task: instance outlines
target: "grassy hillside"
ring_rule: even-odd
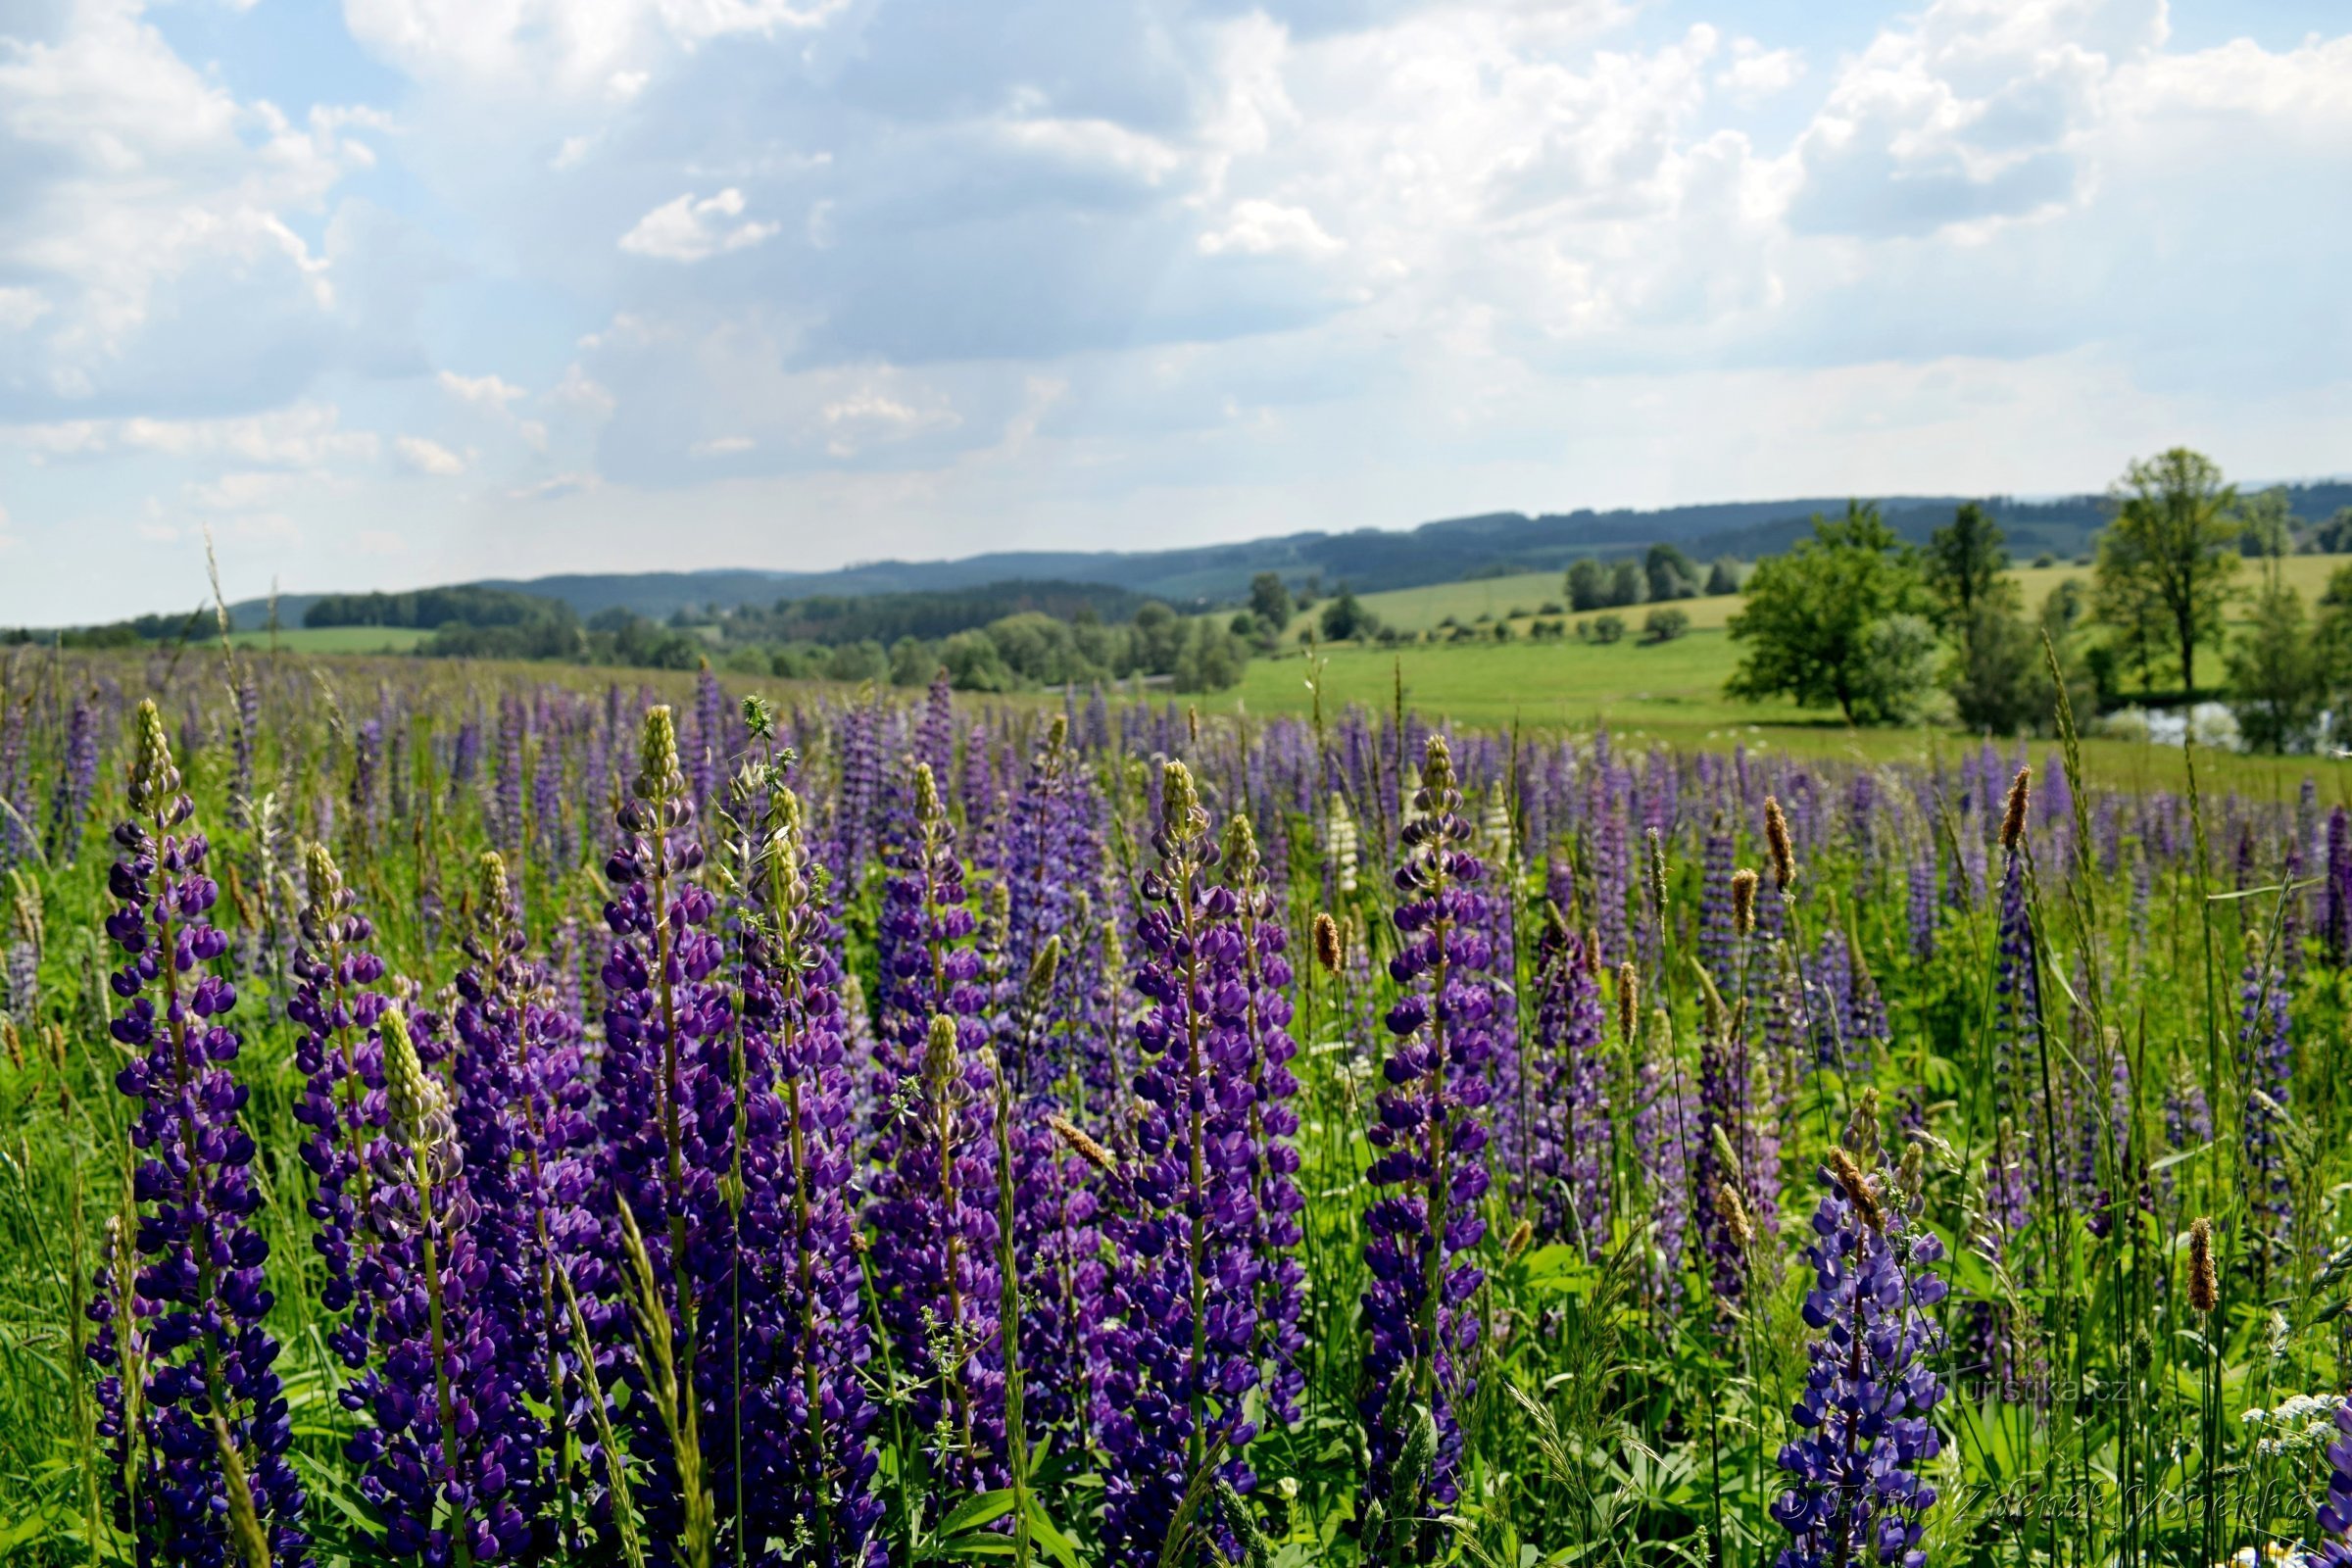
[[[432,634],[426,630],[405,627],[363,626],[284,627],[276,634],[278,646],[290,652],[316,654],[369,654],[409,652]],[[240,647],[269,648],[271,634],[265,630],[240,630],[232,633],[232,640]]]
[[[1378,615],[1384,623],[1414,634],[1434,629],[1448,616],[1474,628],[1507,618],[1521,635],[1544,604],[1566,606],[1563,573],[1546,571],[1358,595],[1359,601]],[[2333,571],[2352,563],[2352,556],[2289,556],[2280,565],[2284,578],[2314,605]],[[2089,567],[2063,564],[2047,567],[2025,567],[2011,573],[2030,611],[2037,609],[2052,590],[2068,578],[2080,579],[2087,592],[2093,575]],[[1737,595],[1673,602],[1689,615],[1692,631],[1723,628],[1743,603]],[[1292,641],[1320,614],[1321,604],[1294,616],[1289,632]],[[1651,606],[1641,604],[1616,611],[1636,632]],[[2249,563],[2240,568],[2238,584],[2249,591],[2261,580],[2258,564]]]

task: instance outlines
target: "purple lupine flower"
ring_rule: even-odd
[[[1242,1024],[1249,1043],[1250,1091],[1248,1141],[1251,1155],[1258,1262],[1256,1327],[1261,1381],[1271,1421],[1286,1426],[1297,1423],[1306,1377],[1298,1361],[1305,1343],[1299,1322],[1304,1300],[1304,1270],[1295,1253],[1302,1242],[1303,1198],[1297,1183],[1298,1114],[1293,1102],[1300,1086],[1289,1063],[1298,1052],[1288,1028],[1294,1010],[1287,994],[1292,978],[1279,906],[1269,888],[1249,817],[1236,814],[1228,824],[1223,865],[1237,904],[1247,1002]]]
[[[2241,1132],[2248,1201],[2261,1229],[2273,1240],[2282,1240],[2291,1221],[2291,1181],[2280,1132],[2290,1103],[2293,1059],[2289,995],[2282,970],[2250,946],[2241,977],[2241,1008],[2237,1046],[2238,1064],[2247,1088]]]
[[[142,1561],[211,1566],[229,1558],[308,1565],[303,1492],[288,1457],[292,1423],[274,1365],[279,1348],[262,1324],[273,1298],[265,1279],[269,1245],[254,1220],[263,1200],[250,1170],[257,1150],[238,1120],[248,1095],[232,1070],[241,1040],[223,1020],[237,1000],[232,984],[203,968],[226,953],[227,940],[207,915],[220,890],[203,869],[209,847],[203,832],[184,828],[194,813],[154,702],[142,700],[128,796],[133,816],[117,827],[109,890],[119,906],[104,924],[125,958],[110,983],[123,1005],[110,1031],[132,1054],[115,1082],[137,1105],[129,1136],[140,1159],[133,1177],[140,1263],[124,1289],[129,1259],[117,1252],[88,1311],[98,1329],[88,1352],[100,1368],[100,1434],[112,1446],[118,1525],[137,1537]]]
[[[371,1303],[356,1288],[358,1250],[368,1245],[362,1225],[368,1199],[368,1152],[385,1123],[381,1045],[372,1035],[385,1001],[369,988],[383,977],[383,963],[368,947],[374,933],[324,846],[313,844],[307,855],[309,897],[300,916],[301,943],[291,966],[298,983],[287,1016],[303,1031],[296,1045],[296,1065],[306,1076],[305,1091],[294,1106],[294,1118],[309,1129],[301,1154],[318,1185],[306,1207],[318,1225],[312,1243],[327,1268],[320,1303],[339,1318],[326,1339],[345,1367],[357,1370],[367,1360]],[[359,1408],[358,1396],[351,1395],[346,1405]]]
[[[1533,1160],[1526,1201],[1541,1239],[1571,1242],[1595,1260],[1606,1250],[1610,1235],[1609,1186],[1610,1111],[1602,1039],[1605,1022],[1592,950],[1570,930],[1557,906],[1548,904],[1535,960],[1537,1085],[1543,1103],[1532,1121],[1542,1134],[1531,1142]]]
[[[49,843],[50,858],[68,865],[75,864],[95,788],[99,758],[96,714],[88,703],[77,698],[70,714],[65,754],[53,788]]]
[[[2321,1568],[2352,1568],[2352,1399],[2338,1399],[2333,1417],[2338,1437],[2328,1446],[2328,1475],[2325,1498],[2315,1511],[2315,1529],[2321,1540],[2315,1552],[2302,1556],[2300,1561]]]
[[[983,1489],[1002,1484],[1005,1474],[1004,1390],[998,1329],[1000,1292],[991,1066],[980,956],[969,942],[976,928],[952,824],[927,764],[916,762],[910,820],[898,825],[888,846],[882,920],[882,1073],[875,1090],[877,1168],[872,1179],[873,1271],[881,1318],[892,1339],[895,1365],[915,1384],[910,1407],[929,1438],[930,1457],[954,1487]]]
[[[1473,1255],[1486,1231],[1478,1206],[1490,1183],[1485,1161],[1489,996],[1483,975],[1493,957],[1483,933],[1482,864],[1465,849],[1472,827],[1461,815],[1449,750],[1442,736],[1430,737],[1415,817],[1400,831],[1395,922],[1402,944],[1389,967],[1402,994],[1385,1020],[1396,1042],[1384,1064],[1385,1088],[1369,1137],[1377,1153],[1366,1176],[1371,1186],[1387,1191],[1367,1210],[1365,1317],[1371,1336],[1359,1411],[1370,1432],[1369,1495],[1387,1510],[1374,1535],[1409,1542],[1431,1527],[1416,1523],[1457,1497],[1463,1438],[1454,1410],[1474,1390],[1467,1362],[1479,1329],[1468,1302],[1484,1276]],[[1417,1476],[1399,1470],[1410,1433],[1424,1419],[1435,1424],[1435,1443]]]
[[[1734,840],[1720,811],[1710,825],[1703,845],[1698,946],[1699,959],[1718,990],[1728,998],[1740,993],[1732,887],[1736,852]]]
[[[2327,827],[2324,945],[2328,961],[2339,966],[2352,962],[2352,814],[2340,804],[2330,811]]]
[[[364,1467],[359,1491],[382,1515],[387,1551],[438,1563],[512,1555],[528,1546],[532,1526],[514,1491],[538,1465],[531,1424],[501,1349],[491,1297],[495,1265],[477,1244],[479,1209],[471,1195],[445,1084],[425,1068],[399,1010],[386,1006],[378,1020],[387,1111],[384,1133],[372,1143],[368,1217],[375,1242],[361,1259],[361,1287],[372,1297],[371,1325],[375,1355],[358,1387],[372,1420],[352,1439],[347,1454]]]
[[[1654,1266],[1651,1287],[1657,1305],[1670,1312],[1680,1307],[1684,1289],[1684,1271],[1699,1113],[1695,1097],[1689,1092],[1674,1064],[1652,1055],[1642,1060],[1637,1073],[1636,1107],[1632,1128],[1649,1216],[1655,1232]]]
[[[1932,1412],[1944,1392],[1928,1362],[1941,1339],[1928,1311],[1945,1296],[1945,1284],[1931,1271],[1943,1252],[1936,1233],[1916,1224],[1898,1192],[1878,1193],[1847,1152],[1835,1149],[1821,1178],[1828,1190],[1812,1220],[1817,1240],[1805,1250],[1816,1277],[1801,1313],[1815,1333],[1805,1387],[1790,1415],[1802,1434],[1783,1448],[1778,1462],[1791,1483],[1769,1511],[1793,1539],[1778,1557],[1779,1568],[1839,1568],[1868,1560],[1923,1568],[1921,1517],[1936,1502],[1936,1490],[1920,1473],[1942,1449]]]
[[[547,1003],[553,977],[521,956],[524,941],[503,860],[492,851],[479,858],[475,926],[465,941],[469,963],[457,974],[450,1073],[456,1090],[453,1112],[468,1194],[481,1210],[477,1244],[494,1270],[482,1303],[497,1336],[502,1373],[541,1405],[570,1411],[581,1397],[564,1288],[598,1298],[610,1292],[609,1240],[585,1203],[593,1175],[594,1129],[577,1014]],[[571,1486],[567,1433],[516,1405],[505,1411],[511,1442],[506,1480],[517,1511],[525,1517],[543,1513],[545,1498],[563,1497]],[[577,1543],[558,1541],[557,1551],[577,1550]]]
[[[704,859],[668,708],[657,706],[647,711],[638,774],[617,815],[619,839],[605,868],[614,890],[603,912],[614,940],[603,969],[606,1042],[599,1072],[601,1152],[600,1220],[636,1226],[668,1333],[677,1388],[697,1394],[665,1416],[655,1399],[635,1396],[626,1407],[636,1451],[648,1461],[640,1497],[658,1540],[680,1540],[709,1518],[710,1498],[693,1494],[708,1473],[700,1440],[700,1404],[718,1384],[701,1376],[721,1341],[735,1250],[725,1180],[733,1173],[732,1006],[726,988],[712,979],[724,958],[720,942],[707,928],[716,914],[715,901],[694,878]],[[661,1351],[649,1346],[623,1368],[639,1396]]]
[[[689,792],[700,813],[711,809],[724,760],[731,751],[728,732],[728,706],[725,695],[708,661],[702,662],[697,674],[692,732],[686,750],[685,766]]]
[[[1186,764],[1163,765],[1160,817],[1151,840],[1159,863],[1143,875],[1136,989],[1152,1004],[1137,1029],[1145,1061],[1135,1081],[1140,1119],[1131,1211],[1113,1224],[1115,1328],[1106,1334],[1103,1443],[1113,1461],[1105,1485],[1102,1532],[1110,1560],[1124,1565],[1161,1562],[1184,1499],[1212,1473],[1239,1492],[1255,1486],[1244,1454],[1257,1428],[1247,1407],[1261,1379],[1257,1328],[1261,1271],[1251,1132],[1253,1047],[1246,1024],[1251,999],[1237,895],[1207,878],[1221,858]],[[1230,1527],[1213,1508],[1192,1524],[1224,1540]],[[1186,1541],[1174,1561],[1205,1558]]]
[[[952,776],[955,744],[952,689],[948,669],[943,665],[937,667],[927,691],[915,748],[916,759],[932,766],[935,780],[944,780]]]
[[[2005,860],[2000,896],[1993,1026],[1994,1054],[1992,1103],[2002,1106],[2027,1106],[2034,1102],[2024,1066],[2037,1045],[2043,1024],[2039,999],[2038,965],[2025,888],[2023,853],[2011,850]],[[2022,1146],[2000,1150],[1999,1158],[2023,1170],[2031,1182],[2034,1168],[2033,1117],[2019,1130]]]
[[[839,936],[814,871],[800,802],[778,783],[768,791],[765,840],[753,892],[759,918],[747,923],[744,1024],[771,1082],[752,1087],[751,1109],[759,1117],[743,1144],[745,1205],[742,1234],[764,1332],[750,1333],[752,1365],[740,1371],[739,1429],[750,1444],[739,1472],[758,1479],[750,1512],[764,1538],[807,1543],[805,1560],[825,1568],[881,1564],[882,1546],[875,1534],[884,1507],[872,1485],[878,1464],[870,1433],[877,1413],[861,1376],[871,1351],[860,1304],[852,1206],[856,1194]]]

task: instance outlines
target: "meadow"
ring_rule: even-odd
[[[2143,776],[2084,749],[1751,730],[1707,695],[1716,632],[1669,644],[1409,650],[1337,652],[1309,690],[1303,662],[1259,662],[1233,707],[1070,698],[987,702],[575,670],[207,650],[138,659],[19,651],[0,666],[0,1555],[24,1563],[1230,1564],[2129,1564],[2345,1558],[2349,1360],[2352,826],[2339,786],[2178,751]]]

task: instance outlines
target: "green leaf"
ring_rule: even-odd
[[[942,1537],[951,1537],[992,1522],[1008,1514],[1014,1505],[1014,1493],[1009,1489],[1000,1489],[966,1497],[940,1521],[938,1531]]]
[[[1076,1544],[1054,1524],[1035,1495],[1029,1498],[1025,1514],[1033,1539],[1063,1568],[1077,1568],[1078,1558]]]

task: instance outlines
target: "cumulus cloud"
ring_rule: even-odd
[[[1090,543],[1106,516],[1164,540],[1391,522],[1492,506],[1568,507],[1872,486],[2028,490],[2098,485],[2134,450],[2187,438],[2262,476],[2340,468],[2352,319],[2336,303],[2352,221],[2315,196],[2352,179],[2352,32],[2188,50],[2171,36],[2162,0],[1924,0],[1832,45],[1803,11],[1521,0],[1036,0],[1011,8],[921,0],[347,0],[329,79],[362,102],[264,102],[237,64],[270,8],[209,32],[226,64],[182,57],[135,0],[59,0],[0,48],[0,478],[18,517],[8,589],[66,565],[49,541],[102,514],[156,534],[130,570],[182,570],[199,522],[222,521],[225,570],[282,571],[292,587],[357,586],[353,562],[398,539],[404,577],[628,563],[650,524],[706,564],[822,565],[845,556]],[[445,521],[416,522],[410,475],[458,475]],[[777,515],[829,520],[780,537]]]
[[[465,461],[456,453],[432,439],[412,435],[402,435],[394,441],[394,451],[402,466],[412,472],[423,475],[442,477],[457,475],[465,470]]]
[[[697,199],[688,193],[651,210],[620,237],[619,246],[623,251],[652,258],[682,263],[696,263],[719,254],[756,246],[779,232],[780,224],[770,221],[738,221],[747,208],[742,192],[730,186],[708,198]]]

